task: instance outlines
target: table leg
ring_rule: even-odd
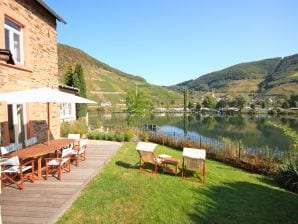
[[[37,161],[38,165],[37,163],[38,166],[37,171],[37,175],[36,179],[40,179],[38,180],[42,179],[42,163],[41,165],[42,160],[42,156],[38,157]]]

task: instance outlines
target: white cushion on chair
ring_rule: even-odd
[[[35,136],[33,137],[32,137],[29,139],[25,140],[25,146],[27,147],[37,143],[37,137]]]
[[[19,166],[13,166],[7,169],[2,171],[4,173],[20,173],[20,171]],[[24,172],[32,168],[32,166],[22,166],[22,171]]]
[[[206,157],[206,151],[205,149],[201,149],[189,148],[184,147],[183,150],[183,157],[187,157],[197,159],[204,159],[205,161]]]
[[[11,144],[6,146],[2,146],[0,147],[1,155],[4,155],[15,151],[19,149],[17,145],[14,143]]]
[[[51,159],[48,163],[48,165],[52,166],[56,166],[60,165],[60,160],[54,159],[52,161]],[[61,162],[61,164],[62,164],[66,163],[69,159],[70,158],[63,158]]]
[[[153,152],[155,149],[157,145],[158,144],[146,142],[139,142],[137,145],[136,149],[142,151]]]
[[[72,150],[72,155],[76,155],[84,153],[85,149],[82,149],[78,150]]]
[[[58,166],[60,164],[60,160],[52,159],[54,160],[50,160],[47,164],[51,166]]]
[[[15,157],[11,157],[6,160],[3,164],[3,165],[12,166],[19,166],[20,165],[19,158],[18,156],[13,156]]]

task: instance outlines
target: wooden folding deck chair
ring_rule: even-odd
[[[6,146],[1,146],[0,148],[1,156],[3,157],[7,157],[7,155],[13,152],[18,150],[20,148],[14,143],[11,144]]]
[[[69,172],[70,172],[70,168],[71,162],[70,164],[70,159],[72,152],[72,151],[71,147],[63,149],[62,148],[62,153],[60,158],[45,158],[46,164],[46,180],[48,179],[48,175],[51,173],[53,174],[58,173],[58,178],[61,182],[62,176],[62,171],[65,170]]]
[[[186,170],[187,170],[194,172],[198,172],[196,173],[202,172],[202,183],[205,183],[206,167],[205,168],[206,151],[205,149],[201,149],[189,148],[184,147],[183,152],[183,161],[182,178],[185,179],[186,177],[185,172],[186,174]]]
[[[145,142],[139,142],[137,145],[136,149],[139,155],[140,160],[140,164],[139,168],[140,170],[144,170],[144,168],[146,165],[147,164],[152,164],[154,167],[154,171],[153,169],[152,174],[156,174],[157,172],[158,167],[162,165],[162,160],[155,155],[154,151],[157,145],[157,144]]]
[[[30,179],[32,183],[33,181],[34,183],[34,160],[31,160],[24,163],[20,162],[18,155],[13,157],[9,158],[3,163],[2,167],[3,169],[1,175],[1,186],[3,186],[4,182],[9,182],[16,185],[16,186],[22,190],[23,190],[24,186],[24,179]],[[30,171],[31,169],[31,172],[27,172]]]
[[[82,139],[80,138],[80,134],[68,134],[68,139],[74,139],[76,140],[74,144],[73,145],[72,152],[72,156],[71,160],[75,160],[76,161],[76,165],[79,166],[80,161],[82,161],[86,160],[86,153],[87,149],[88,139]]]

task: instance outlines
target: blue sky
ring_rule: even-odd
[[[46,3],[67,21],[66,25],[58,23],[58,42],[79,48],[103,62],[128,73],[141,76],[151,83],[161,85],[169,85],[196,78],[201,75],[227,67],[238,63],[294,54],[298,52],[298,0],[292,0],[187,0],[84,0],[79,1],[69,0],[46,0]]]

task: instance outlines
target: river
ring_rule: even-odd
[[[281,151],[288,151],[294,149],[293,143],[293,139],[289,136],[280,128],[275,126],[278,125],[286,128],[298,133],[298,117],[273,117],[265,115],[238,115],[228,116],[192,115],[184,116],[178,113],[179,114],[156,114],[150,117],[144,117],[136,121],[130,123],[131,126],[137,126],[142,129],[147,124],[154,124],[158,126],[158,131],[180,135],[198,137],[202,136],[213,139],[221,140],[224,138],[236,140],[240,140],[242,144],[248,147],[267,147]],[[123,127],[127,126],[127,117],[125,113],[94,113],[89,115],[89,123],[91,127],[97,127],[102,126],[109,127]]]

